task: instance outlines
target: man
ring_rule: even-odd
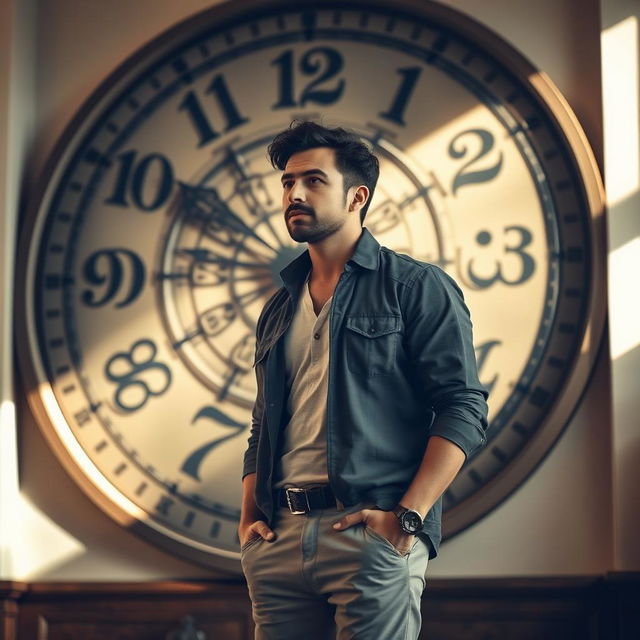
[[[243,500],[239,532],[242,562],[252,600],[257,639],[328,639],[392,640],[417,638],[420,627],[420,601],[428,559],[436,556],[440,540],[441,495],[453,480],[467,456],[486,441],[486,392],[478,380],[468,311],[456,284],[439,268],[382,247],[362,225],[377,182],[378,160],[354,133],[301,121],[278,135],[268,149],[273,166],[282,170],[283,210],[288,231],[295,242],[308,242],[308,250],[281,271],[284,286],[266,303],[258,322],[255,366],[258,388],[243,473]]]

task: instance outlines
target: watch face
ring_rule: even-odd
[[[294,118],[310,118],[355,129],[381,159],[381,177],[365,224],[382,245],[443,267],[459,282],[473,315],[475,347],[481,379],[491,392],[489,445],[470,459],[444,497],[449,534],[471,524],[508,495],[545,455],[565,424],[586,380],[603,319],[594,303],[599,267],[591,213],[601,206],[598,177],[573,118],[550,84],[505,43],[461,15],[429,2],[248,2],[217,6],[156,39],[115,71],[72,122],[52,159],[37,203],[26,222],[21,244],[21,357],[33,408],[55,450],[84,488],[107,512],[181,554],[215,566],[237,568],[241,470],[256,387],[253,365],[255,324],[264,303],[280,285],[279,271],[305,248],[291,241],[282,217],[279,173],[268,164],[265,147]]]
[[[421,516],[416,512],[408,510],[402,514],[401,519],[401,525],[403,530],[408,533],[416,533],[422,529],[423,523]]]

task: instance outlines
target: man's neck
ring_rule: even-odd
[[[343,229],[320,242],[309,245],[309,252],[312,264],[312,273],[311,277],[314,281],[324,283],[336,281],[342,272],[346,263],[350,259],[354,252],[363,230],[360,225],[356,228]]]

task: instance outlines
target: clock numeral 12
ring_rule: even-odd
[[[194,91],[188,91],[178,110],[187,112],[199,138],[198,146],[201,147],[221,136],[211,125],[198,97]],[[225,133],[249,121],[240,114],[232,98],[223,75],[217,75],[205,93],[213,95],[222,111],[226,121]]]
[[[306,52],[300,60],[299,65],[300,71],[307,76],[312,76],[320,72],[320,75],[310,82],[302,92],[300,98],[296,102],[294,87],[294,52],[290,48],[271,62],[272,66],[279,67],[279,101],[271,107],[275,109],[302,106],[309,102],[324,105],[334,104],[342,95],[345,85],[344,79],[340,79],[338,83],[331,89],[326,88],[322,89],[318,87],[333,78],[341,71],[344,65],[343,57],[337,50],[327,47],[316,47]]]

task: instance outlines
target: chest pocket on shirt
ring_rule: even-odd
[[[348,316],[346,320],[345,345],[346,349],[347,365],[350,371],[359,375],[369,376],[384,375],[392,372],[396,358],[397,345],[401,335],[402,323],[400,316],[382,316],[360,315],[358,316]]]

